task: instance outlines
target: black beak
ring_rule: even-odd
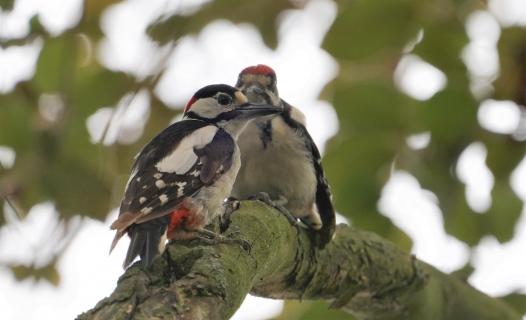
[[[246,103],[240,106],[235,110],[242,116],[240,117],[248,119],[253,118],[280,113],[283,111],[282,106],[278,107],[268,104],[258,104]]]

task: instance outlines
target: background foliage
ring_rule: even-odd
[[[471,77],[461,58],[462,51],[468,42],[465,26],[466,18],[475,10],[486,9],[486,2],[478,0],[403,0],[395,1],[367,0],[338,1],[338,14],[323,43],[323,48],[336,58],[340,68],[337,78],[326,87],[321,97],[335,105],[341,128],[327,146],[323,163],[334,191],[337,209],[358,227],[376,232],[407,250],[411,248],[411,240],[386,217],[378,213],[377,202],[393,166],[412,173],[424,187],[437,195],[443,213],[446,231],[472,247],[486,235],[493,235],[500,241],[510,240],[523,205],[508,183],[510,175],[525,155],[524,142],[513,136],[493,133],[481,128],[477,121],[477,110],[481,97],[475,97],[470,90]],[[80,22],[62,34],[53,35],[40,25],[38,17],[32,18],[30,35],[21,39],[0,39],[3,48],[31,42],[38,38],[43,40],[35,74],[29,80],[21,82],[11,91],[0,95],[0,144],[15,149],[16,161],[12,168],[0,170],[0,195],[18,207],[21,215],[38,202],[52,200],[65,221],[79,215],[103,220],[110,210],[118,205],[132,157],[148,139],[168,124],[178,111],[168,108],[157,98],[154,89],[165,67],[161,62],[155,74],[143,77],[113,71],[105,67],[88,51],[105,37],[99,22],[101,13],[117,1],[91,0],[85,2]],[[302,7],[306,1],[254,0],[217,0],[206,4],[192,14],[177,15],[167,12],[151,24],[148,31],[151,38],[167,48],[176,47],[181,36],[197,33],[210,22],[222,18],[256,25],[269,48],[277,45],[276,28],[279,14],[287,9]],[[150,116],[140,140],[132,144],[104,144],[91,142],[86,126],[86,119],[103,106],[115,106],[125,94],[136,94],[142,90],[150,92]],[[526,112],[526,31],[523,27],[503,28],[498,44],[501,72],[493,82],[494,89],[483,97],[515,101]],[[484,214],[477,214],[467,205],[464,185],[454,172],[459,156],[466,147],[477,140],[488,148],[486,163],[495,178],[490,209]],[[395,68],[421,29],[425,33],[422,40],[410,51],[440,69],[447,77],[447,86],[430,99],[422,101],[411,98],[398,89],[393,78]],[[323,303],[301,304],[289,302],[282,319],[316,319],[327,314]],[[60,280],[53,267],[56,258],[44,267],[9,265],[20,278],[37,275],[53,282]],[[405,143],[408,135],[430,131],[432,142],[423,150],[413,150]],[[45,117],[39,107],[45,94],[58,98],[50,101],[64,105],[53,118]],[[523,296],[515,294],[508,300],[518,307],[526,304]],[[331,319],[348,318],[337,311],[331,311]],[[5,11],[12,5],[9,1],[1,4]],[[466,277],[471,270],[467,265],[462,276]],[[4,215],[0,215],[0,224],[5,224]]]

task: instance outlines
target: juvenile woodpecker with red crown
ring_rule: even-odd
[[[266,103],[282,107],[284,112],[273,118],[259,118],[249,124],[242,133],[238,141],[241,152],[241,167],[233,188],[232,197],[240,199],[246,199],[258,194],[268,195],[266,201],[300,219],[312,230],[318,245],[322,247],[331,240],[335,227],[335,216],[330,189],[323,170],[319,151],[306,128],[305,117],[303,113],[280,98],[278,92],[276,74],[273,69],[265,65],[249,66],[240,72],[236,87],[242,91],[252,103]]]
[[[230,193],[236,176],[240,167],[240,152],[235,140],[249,121],[259,116],[269,115],[281,112],[280,108],[270,105],[256,105],[249,103],[246,96],[240,91],[228,85],[219,84],[207,86],[197,91],[184,108],[184,119],[169,126],[150,141],[137,156],[121,202],[119,218],[110,226],[117,232],[111,246],[112,250],[120,238],[127,233],[131,240],[124,263],[125,268],[139,255],[144,265],[150,265],[155,257],[164,250],[166,239],[189,239],[197,237],[207,237],[212,238],[221,236],[203,228],[217,215],[221,214],[223,201]]]

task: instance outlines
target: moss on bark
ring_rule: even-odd
[[[450,275],[445,274],[405,253],[389,242],[373,234],[342,225],[338,226],[334,239],[322,250],[317,250],[312,244],[306,230],[292,227],[287,220],[276,211],[258,202],[245,201],[232,217],[232,224],[226,232],[227,236],[247,240],[251,245],[250,252],[240,245],[228,244],[209,245],[196,241],[170,244],[164,255],[158,258],[150,268],[144,269],[137,263],[127,270],[119,280],[117,287],[110,297],[103,299],[92,310],[80,315],[77,319],[228,319],[237,309],[248,292],[265,297],[288,299],[322,299],[328,301],[332,307],[341,308],[362,319],[521,319],[515,311],[499,300],[485,295]]]

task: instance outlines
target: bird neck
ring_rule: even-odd
[[[232,120],[228,121],[222,121],[216,124],[218,127],[224,130],[229,134],[230,134],[236,141],[239,136],[239,135],[250,121],[244,120]]]

